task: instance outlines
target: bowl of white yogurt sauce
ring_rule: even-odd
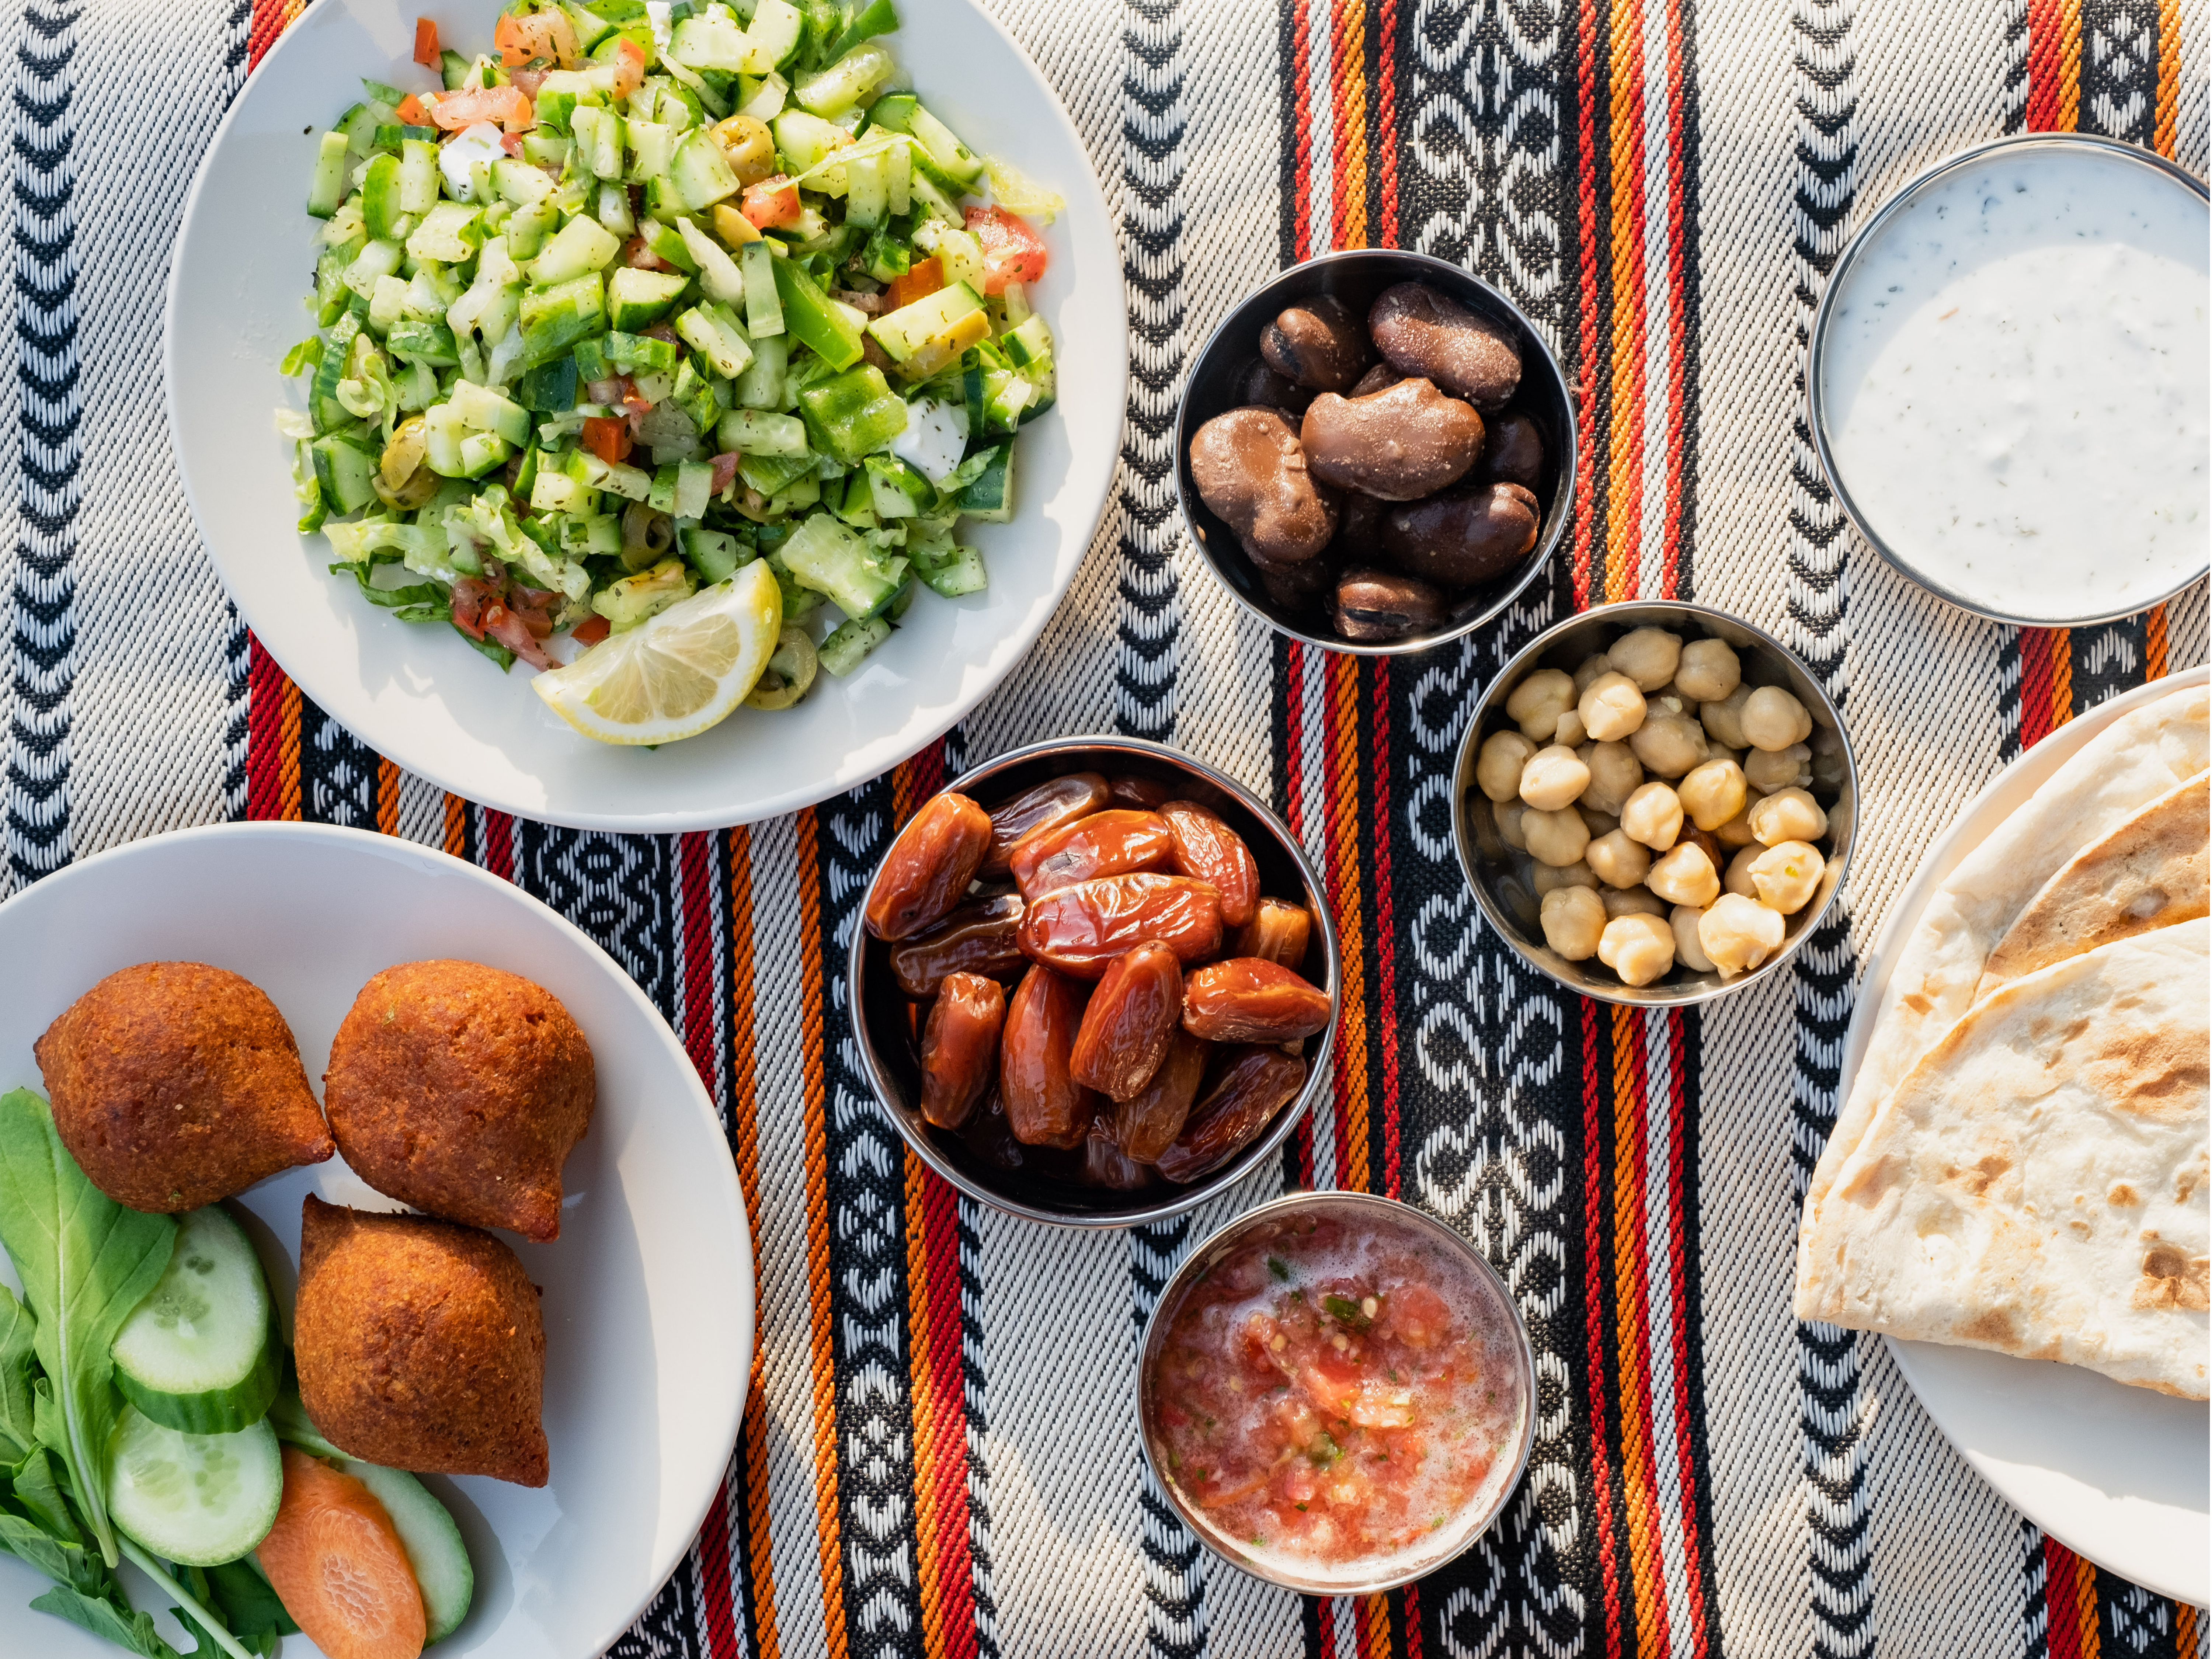
[[[2212,329],[2207,329],[2212,216],[2205,184],[2151,152],[2081,135],[2017,135],[1960,153],[1919,175],[1885,204],[1844,250],[1817,309],[1806,368],[1811,429],[1827,481],[1853,524],[1886,560],[1943,599],[1994,620],[2036,626],[2081,625],[2136,613],[2205,576],[2212,533]]]

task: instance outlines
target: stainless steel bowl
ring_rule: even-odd
[[[1150,776],[1171,784],[1180,797],[1200,801],[1219,813],[1245,839],[1260,872],[1263,893],[1303,901],[1315,920],[1304,972],[1332,997],[1332,1023],[1306,1047],[1312,1063],[1305,1086],[1246,1152],[1196,1183],[1123,1193],[1082,1186],[1037,1169],[1002,1170],[979,1159],[956,1133],[934,1128],[921,1117],[918,1036],[908,1012],[915,1006],[898,988],[889,967],[890,947],[856,926],[848,959],[848,998],[865,1070],[901,1136],[922,1160],[959,1190],[998,1209],[1033,1220],[1077,1227],[1121,1227],[1159,1221],[1190,1209],[1265,1165],[1330,1080],[1328,1063],[1341,994],[1338,937],[1319,878],[1285,825],[1261,802],[1229,777],[1170,747],[1136,738],[1093,736],[1056,739],[1012,750],[971,769],[945,786],[991,806],[1051,777],[1086,770]]]
[[[1765,632],[1725,612],[1685,601],[1618,603],[1579,614],[1540,635],[1508,664],[1480,698],[1458,755],[1452,809],[1454,838],[1463,871],[1486,920],[1522,958],[1566,988],[1606,1002],[1643,1006],[1683,1006],[1705,1003],[1777,972],[1819,923],[1844,878],[1855,839],[1857,804],[1856,766],[1838,711],[1826,693],[1793,654]],[[1685,636],[1723,638],[1740,653],[1746,684],[1781,685],[1797,697],[1814,721],[1814,737],[1831,732],[1840,750],[1841,781],[1810,790],[1829,814],[1826,863],[1816,896],[1786,921],[1783,946],[1755,969],[1725,979],[1717,974],[1696,974],[1678,964],[1667,981],[1641,988],[1628,987],[1594,957],[1586,963],[1568,962],[1543,940],[1528,860],[1506,846],[1474,781],[1474,763],[1482,742],[1497,731],[1518,728],[1504,714],[1506,701],[1523,679],[1540,667],[1572,671],[1613,636],[1646,624],[1666,627]]]
[[[1386,249],[1349,249],[1322,254],[1282,272],[1248,294],[1223,319],[1194,362],[1182,396],[1176,433],[1177,500],[1200,550],[1237,600],[1278,631],[1319,648],[1364,655],[1395,655],[1420,651],[1464,635],[1502,612],[1544,568],[1571,522],[1577,473],[1575,411],[1564,373],[1548,343],[1513,302],[1492,286],[1458,266],[1422,253]],[[1429,283],[1512,331],[1522,351],[1522,380],[1513,406],[1534,419],[1546,440],[1546,476],[1536,492],[1545,509],[1536,546],[1517,571],[1463,594],[1438,628],[1387,641],[1354,641],[1340,637],[1311,615],[1289,611],[1269,599],[1234,533],[1204,506],[1188,465],[1191,438],[1206,422],[1238,404],[1234,383],[1257,357],[1261,330],[1288,305],[1323,295],[1334,295],[1362,316],[1382,289],[1407,280]]]
[[[1954,173],[1983,162],[1994,154],[2023,150],[2056,152],[2087,149],[2107,153],[2166,176],[2203,197],[2212,196],[2206,183],[2173,162],[2137,145],[2087,134],[2039,132],[2009,135],[1967,148],[1932,165],[1899,187],[1850,239],[1824,287],[1809,337],[1804,375],[1808,422],[1820,465],[1831,490],[1854,528],[1884,560],[1913,582],[1962,610],[1997,622],[2032,627],[2082,627],[2109,622],[2171,599],[2206,577],[2201,568],[2164,594],[2121,611],[2066,618],[2014,616],[1961,596],[1933,579],[1877,534],[1835,461],[1829,438],[1826,361],[1836,307],[1847,292],[1859,258],[1922,193]]]
[[[1352,1192],[1294,1193],[1247,1211],[1194,1248],[1162,1290],[1142,1336],[1138,1371],[1138,1408],[1142,1449],[1158,1484],[1190,1531],[1223,1559],[1243,1571],[1299,1593],[1328,1595],[1363,1595],[1388,1590],[1428,1574],[1470,1547],[1492,1523],[1516,1489],[1531,1449],[1537,1392],[1533,1350],[1512,1293],[1484,1255],[1463,1235],[1425,1212],[1389,1198]],[[1187,1498],[1168,1467],[1153,1431],[1153,1398],[1158,1348],[1184,1291],[1225,1255],[1288,1220],[1323,1216],[1384,1218],[1416,1229],[1443,1244],[1468,1265],[1491,1307],[1511,1332],[1522,1408],[1513,1443],[1494,1468],[1504,1472],[1487,1489],[1486,1504],[1468,1509],[1450,1528],[1438,1532],[1433,1548],[1406,1558],[1402,1570],[1366,1580],[1298,1576],[1255,1561],[1219,1534],[1202,1510]]]

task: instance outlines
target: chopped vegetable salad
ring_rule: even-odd
[[[307,410],[278,416],[295,441],[302,532],[320,530],[366,599],[410,622],[449,623],[503,668],[518,658],[544,671],[626,633],[764,560],[781,598],[776,648],[745,701],[769,709],[798,702],[821,669],[850,673],[923,589],[957,598],[987,585],[981,556],[958,538],[961,520],[1012,517],[1016,434],[1055,402],[1054,337],[1029,300],[1049,262],[1038,231],[1065,204],[1006,163],[975,153],[909,90],[884,40],[899,24],[891,0],[519,0],[498,19],[491,52],[465,58],[420,19],[414,56],[441,84],[410,92],[375,81],[321,137],[307,205],[323,221],[313,305],[319,331],[288,354],[283,372],[307,377]]]

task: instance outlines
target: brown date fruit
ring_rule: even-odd
[[[1273,898],[1261,897],[1249,922],[1244,925],[1229,947],[1230,957],[1265,959],[1294,970],[1301,969],[1306,957],[1311,927],[1311,915],[1305,908]]]
[[[1086,981],[1102,977],[1114,959],[1149,939],[1166,944],[1184,964],[1210,957],[1218,950],[1222,930],[1219,894],[1211,884],[1181,876],[1143,872],[1092,879],[1048,893],[1028,905],[1018,933],[1019,946],[1031,960]]]
[[[1152,1170],[1129,1158],[1117,1142],[1111,1119],[1103,1115],[1093,1120],[1085,1139],[1083,1164],[1079,1179],[1084,1185],[1124,1191],[1139,1189],[1151,1182]]]
[[[1188,876],[1211,884],[1220,895],[1221,918],[1226,926],[1241,927],[1251,920],[1259,896],[1259,878],[1255,864],[1243,839],[1217,814],[1194,801],[1177,800],[1164,804],[1160,813],[1173,840],[1173,867]]]
[[[957,1128],[963,1122],[995,1072],[1000,1034],[1007,1011],[1004,988],[994,981],[969,973],[954,972],[946,975],[925,1025],[921,1048],[922,1087],[920,1110],[925,1120],[939,1127]]]
[[[973,900],[957,908],[930,931],[893,946],[889,955],[890,967],[902,991],[909,997],[925,999],[935,996],[945,976],[954,971],[1003,980],[1012,980],[1027,963],[1015,939],[1024,903],[1014,894],[1004,894]]]
[[[1097,1096],[1070,1077],[1069,1060],[1084,1009],[1084,987],[1043,964],[1033,965],[1017,987],[1008,1005],[1000,1044],[1000,1097],[1014,1137],[1027,1145],[1073,1148],[1079,1146],[1097,1107]]]
[[[948,791],[933,797],[922,805],[893,843],[870,890],[863,915],[867,931],[879,939],[898,942],[921,932],[947,915],[965,895],[989,848],[992,830],[990,817],[972,799]]]
[[[1185,984],[1182,1024],[1192,1035],[1216,1042],[1285,1043],[1313,1035],[1326,1028],[1333,1011],[1329,994],[1287,967],[1262,958],[1240,957],[1194,969]]]
[[[1188,1120],[1213,1049],[1212,1046],[1179,1030],[1174,1032],[1164,1059],[1142,1091],[1116,1104],[1114,1112],[1117,1143],[1134,1159],[1155,1164],[1181,1133]]]
[[[1150,777],[1126,774],[1115,776],[1108,781],[1110,805],[1125,809],[1156,811],[1172,796],[1172,789],[1167,785]]]
[[[986,875],[1005,876],[1012,848],[1025,836],[1098,811],[1108,805],[1108,784],[1100,774],[1086,772],[1049,780],[1001,804],[991,811],[992,841],[982,870]]]
[[[1231,1048],[1226,1065],[1193,1109],[1182,1131],[1156,1162],[1160,1173],[1173,1181],[1188,1184],[1231,1160],[1258,1138],[1278,1110],[1297,1094],[1307,1076],[1306,1061],[1272,1046]]]
[[[971,1113],[959,1132],[960,1139],[974,1157],[988,1167],[1003,1171],[1019,1170],[1030,1160],[1027,1151],[1012,1134],[994,1079],[985,1092],[982,1101]]]
[[[1122,955],[1109,967],[1086,1006],[1071,1057],[1071,1076],[1118,1103],[1141,1092],[1157,1070],[1179,1024],[1182,1006],[1182,973],[1175,952],[1164,945],[1147,942]]]
[[[1168,824],[1160,815],[1148,811],[1110,808],[1027,837],[1013,849],[1009,869],[1025,899],[1032,900],[1048,891],[1098,877],[1119,875],[1161,867],[1170,863],[1173,848]]]

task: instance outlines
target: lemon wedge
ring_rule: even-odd
[[[563,668],[540,673],[532,682],[541,698],[580,732],[599,741],[623,744],[660,744],[698,734],[726,717],[756,686],[776,645],[781,623],[781,598],[775,575],[764,561],[755,561],[724,580],[659,613],[637,627],[612,635]]]

